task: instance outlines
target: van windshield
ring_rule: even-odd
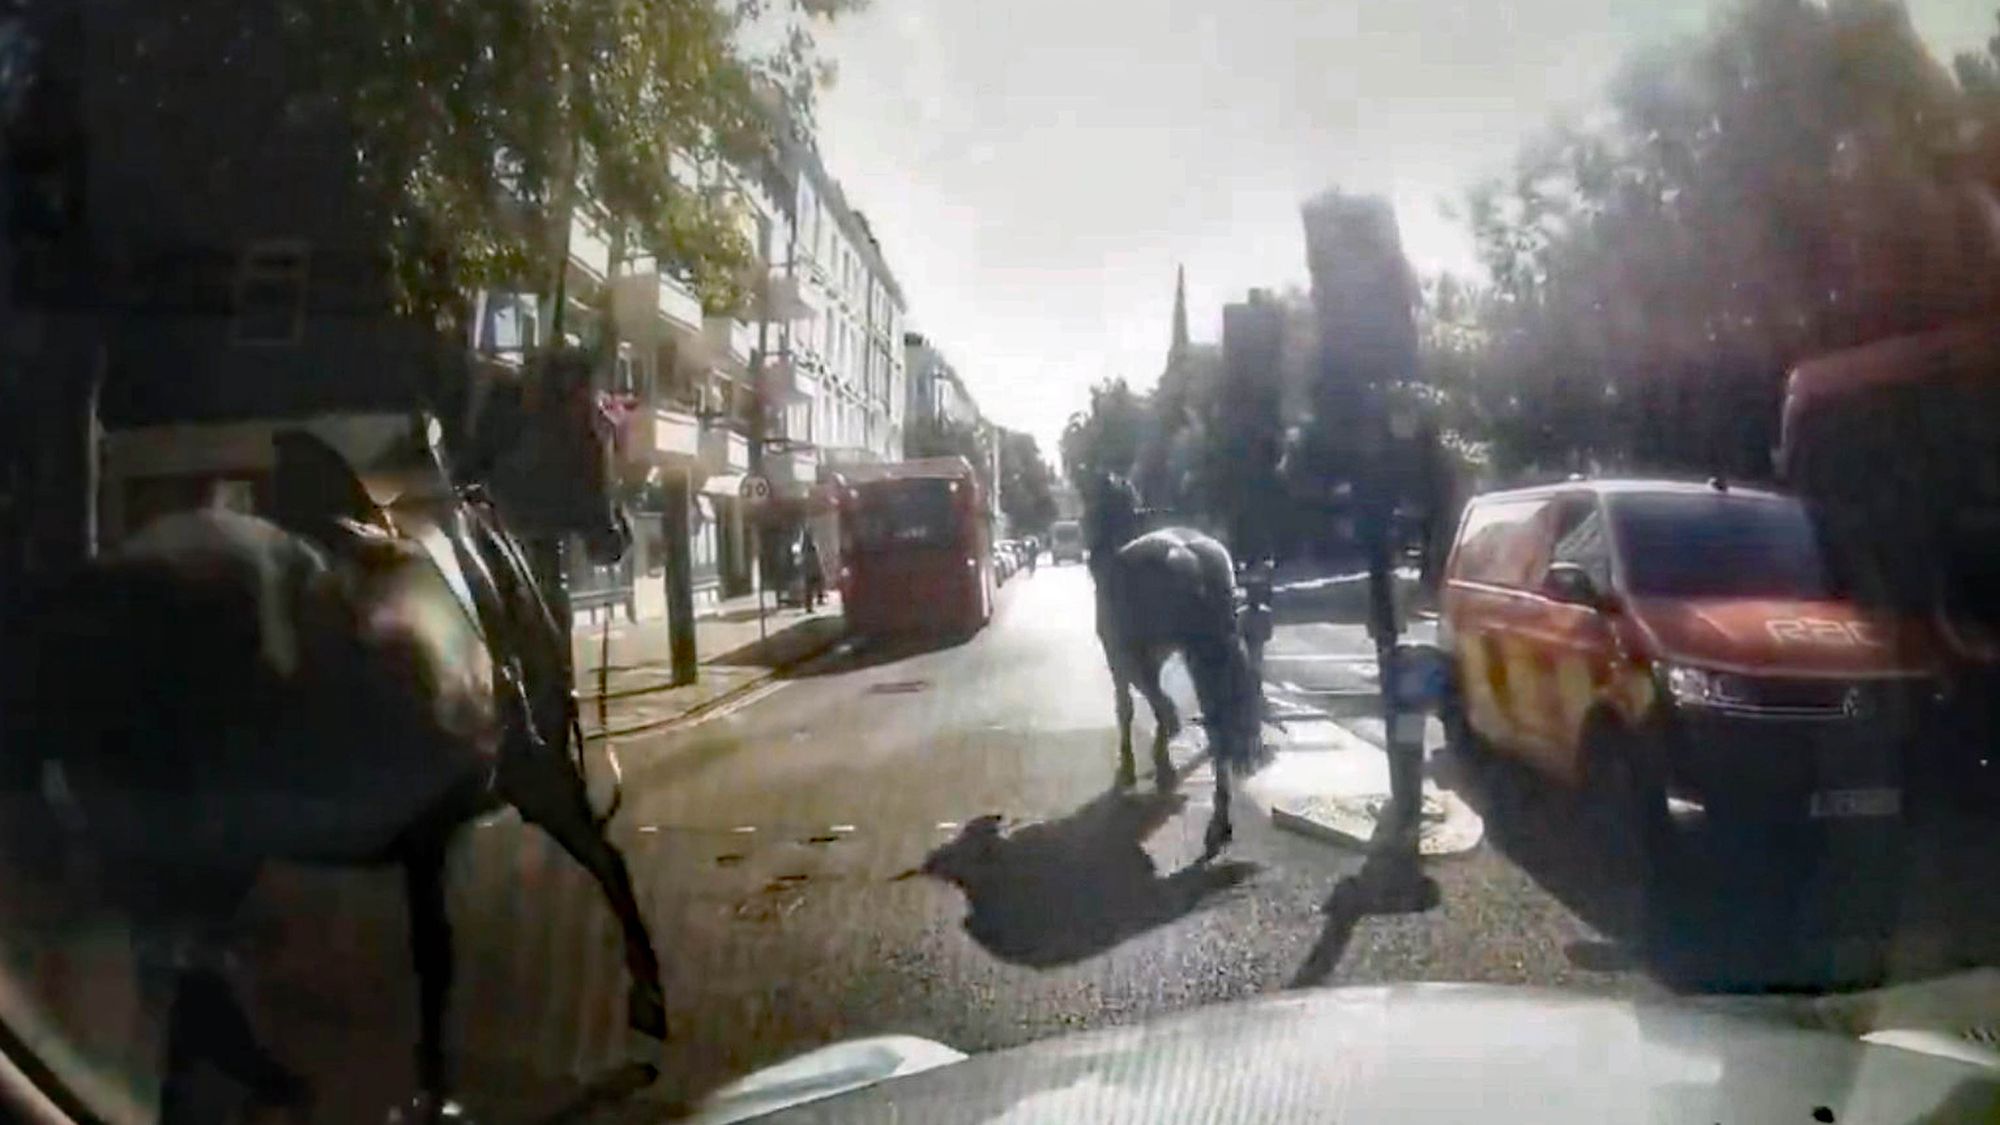
[[[1627,589],[1636,596],[1825,598],[1835,596],[1837,585],[1805,508],[1794,501],[1767,497],[1691,494],[1614,496],[1608,503]]]
[[[1073,522],[1060,522],[1053,525],[1051,533],[1054,542],[1066,545],[1080,542],[1081,537],[1080,526]]]

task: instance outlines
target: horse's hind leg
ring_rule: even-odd
[[[1156,783],[1162,790],[1171,787],[1174,781],[1173,766],[1168,751],[1170,741],[1180,729],[1180,721],[1174,704],[1161,688],[1160,679],[1163,658],[1160,654],[1148,653],[1142,660],[1137,685],[1149,704],[1156,725],[1152,751]]]
[[[212,940],[217,921],[232,916],[254,881],[254,872],[162,871],[149,869],[134,923],[154,929],[154,940],[137,939],[138,969],[146,988],[167,988],[166,1047],[160,1094],[161,1125],[212,1121],[219,1115],[212,1090],[204,1090],[201,1076],[205,1065],[247,1088],[253,1098],[268,1106],[305,1106],[311,1098],[306,1082],[280,1063],[262,1046],[220,968],[221,953]]]
[[[449,835],[437,833],[407,847],[403,859],[411,952],[419,989],[419,1033],[415,1056],[420,1103],[425,1113],[434,1115],[444,1110],[448,1090],[444,1045],[445,1016],[455,970],[451,928],[445,900],[444,872]]]
[[[1218,855],[1234,838],[1230,813],[1230,772],[1247,762],[1254,748],[1241,745],[1246,736],[1245,708],[1251,706],[1240,691],[1238,654],[1227,641],[1206,640],[1187,646],[1186,659],[1203,711],[1207,732],[1210,762],[1215,781],[1214,806],[1205,835],[1205,859]]]
[[[1215,780],[1213,808],[1204,839],[1204,857],[1211,858],[1217,855],[1233,840],[1233,827],[1230,815],[1231,786],[1229,781],[1230,767],[1226,760],[1211,760]]]
[[[213,1120],[213,1108],[202,1105],[195,1081],[201,1063],[207,1061],[224,1075],[244,1085],[259,1102],[273,1106],[303,1106],[309,1098],[305,1080],[278,1062],[259,1043],[228,982],[214,968],[195,966],[179,970],[174,979],[174,996],[169,1013],[166,1070],[161,1091],[161,1125]]]
[[[1131,678],[1127,662],[1114,655],[1109,662],[1114,685],[1114,698],[1119,731],[1119,764],[1116,782],[1120,787],[1130,786],[1137,780],[1131,744],[1131,731],[1134,715],[1134,705],[1131,693]]]
[[[596,821],[581,780],[567,762],[541,747],[506,753],[499,777],[504,797],[528,820],[543,829],[595,878],[620,926],[630,983],[628,994],[628,1025],[655,1040],[665,1038],[666,1022],[659,963],[635,896],[627,864],[620,852],[611,845]]]

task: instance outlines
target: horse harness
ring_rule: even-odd
[[[391,537],[420,548],[456,604],[486,644],[494,669],[495,704],[503,724],[503,745],[547,746],[533,714],[535,697],[523,654],[539,642],[557,651],[551,674],[566,674],[569,662],[551,605],[486,489],[478,484],[454,485],[432,449],[425,448],[414,471],[401,474],[401,484],[383,485],[381,477],[365,482],[341,453],[307,431],[288,431],[277,438],[281,476],[288,466],[310,486],[292,485],[289,505],[281,483],[278,522],[322,545],[338,557],[354,559],[365,542]],[[562,728],[572,766],[582,778],[584,739],[574,691],[562,684]]]

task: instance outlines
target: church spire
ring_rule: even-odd
[[[1188,351],[1189,341],[1185,288],[1185,269],[1184,264],[1177,267],[1177,273],[1172,323],[1172,334],[1168,359],[1169,368],[1177,367]]]

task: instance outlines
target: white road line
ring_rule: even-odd
[[[1264,661],[1362,663],[1374,664],[1376,657],[1372,654],[1340,653],[1295,653],[1265,652]]]
[[[781,680],[774,680],[748,692],[734,701],[701,714],[686,724],[685,729],[692,729],[714,720],[728,717],[764,699],[788,686],[791,681]]]

